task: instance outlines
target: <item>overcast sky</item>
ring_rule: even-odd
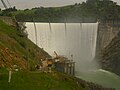
[[[54,7],[68,5],[78,3],[80,3],[84,1],[84,2],[87,0],[9,0],[9,1],[11,5],[11,6],[15,6],[20,9],[30,8],[43,6],[46,7]],[[120,4],[120,0],[112,0],[115,1],[119,4]],[[3,6],[1,2],[0,3],[0,8],[3,8]],[[7,3],[6,1],[8,0],[3,0]]]

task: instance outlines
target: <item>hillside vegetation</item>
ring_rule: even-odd
[[[72,77],[68,76],[67,76],[63,74],[57,73],[49,73],[49,74],[37,72],[14,72],[12,75],[11,83],[9,85],[8,80],[8,74],[4,72],[5,73],[0,74],[0,90],[29,90],[27,89],[32,90],[87,90],[87,86],[86,86],[85,82],[81,83],[75,82],[78,80]],[[79,85],[82,84],[84,85]]]
[[[86,0],[86,2],[80,3],[76,3],[73,5],[64,6],[60,7],[45,7],[41,6],[30,9],[21,10],[17,10],[15,7],[5,10],[1,11],[0,15],[4,16],[5,15],[16,17],[17,21],[26,22],[30,21],[41,22],[80,22],[96,22],[98,20],[105,20],[109,19],[116,20],[120,18],[120,7],[117,3],[110,0]]]
[[[23,33],[14,26],[10,25],[8,25],[1,20],[0,21],[0,67],[11,68],[13,68],[14,65],[18,65],[19,68],[23,69],[27,69],[29,65],[29,69],[33,70],[36,63],[40,64],[40,60],[43,59],[50,57],[46,52],[39,48],[28,39],[27,36],[23,35],[25,34]]]
[[[24,33],[21,32],[16,26],[11,24],[11,25],[6,24],[5,21],[0,20],[0,90],[40,90],[113,90],[115,89],[103,88],[103,87],[93,83],[89,82],[64,74],[54,71],[51,72],[53,73],[45,73],[41,71],[35,71],[35,65],[37,64],[41,64],[40,59],[44,59],[48,57],[49,58],[50,56],[44,51],[31,42]],[[17,68],[21,70],[17,71],[12,70],[12,76],[11,81],[12,82],[8,83],[8,70],[13,69],[16,64],[19,68]],[[30,70],[34,70],[34,71],[30,71]],[[26,70],[29,69],[29,71]],[[8,24],[8,21],[7,22]]]
[[[50,73],[36,72],[28,72],[24,71],[20,72],[13,72],[12,75],[11,81],[12,82],[8,83],[8,71],[7,71],[4,69],[0,69],[0,90],[29,90],[27,89],[32,90],[116,90],[111,88],[103,88],[103,87],[93,83],[89,82],[87,82],[83,80],[67,75],[57,72],[53,71],[55,72]]]

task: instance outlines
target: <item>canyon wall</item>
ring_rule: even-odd
[[[98,32],[97,41],[96,54],[96,58],[101,67],[102,68],[109,71],[113,72],[119,75],[120,75],[120,65],[119,67],[120,63],[120,23],[116,21],[112,22],[114,21],[106,21],[108,22],[103,22],[99,23]]]
[[[116,21],[112,21],[111,20],[107,21],[103,21],[99,22],[97,35],[96,50],[96,57],[99,58],[99,57],[101,54],[101,53],[110,43],[117,35],[120,31],[120,22]]]

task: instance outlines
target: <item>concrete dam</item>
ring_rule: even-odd
[[[41,48],[42,48],[51,55],[53,56],[55,51],[60,55],[62,55],[69,58],[69,59],[73,59],[76,63],[76,71],[86,70],[91,67],[90,62],[94,59],[95,55],[96,47],[96,41],[97,37],[98,23],[40,23],[26,22],[26,29],[28,33],[28,38],[33,42],[39,46]],[[74,57],[71,57],[72,56]]]

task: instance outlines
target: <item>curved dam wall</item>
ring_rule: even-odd
[[[98,23],[63,23],[40,23],[26,22],[26,29],[28,33],[28,38],[33,42],[46,51],[51,55],[53,56],[55,50],[58,54],[59,55],[63,55],[69,58],[69,59],[73,59],[76,63],[76,69],[77,71],[87,69],[91,67],[90,64],[90,63],[93,59],[95,56],[96,43],[97,33]],[[71,57],[72,56],[74,57]]]
[[[99,23],[98,28],[97,35],[98,33],[97,37],[96,52],[96,57],[99,58],[102,52],[110,43],[117,35],[120,31],[120,22],[111,20],[107,20],[109,21],[103,21],[105,22],[102,21]]]

